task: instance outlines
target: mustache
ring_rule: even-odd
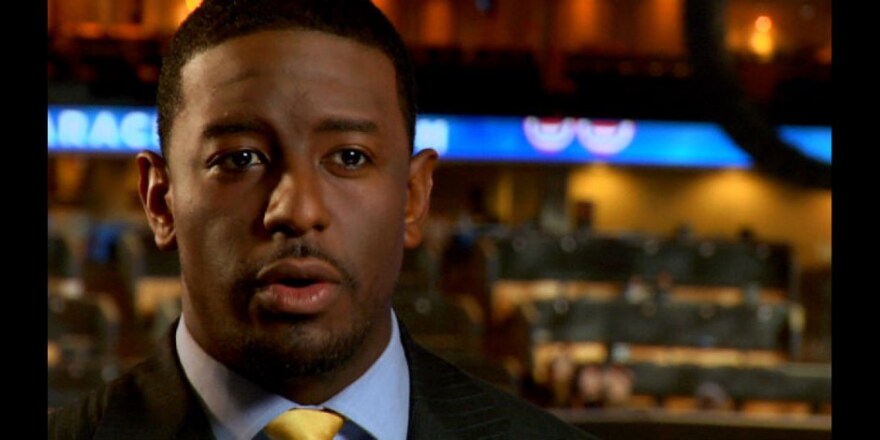
[[[305,258],[312,258],[321,260],[333,266],[341,274],[341,285],[348,290],[355,291],[360,287],[357,280],[347,264],[331,255],[312,243],[301,241],[290,241],[279,247],[275,248],[266,255],[248,266],[240,276],[236,277],[237,290],[241,291],[252,292],[261,287],[261,283],[257,280],[257,275],[261,269],[277,261],[290,258],[298,259]]]

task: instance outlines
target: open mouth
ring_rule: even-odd
[[[288,278],[279,280],[279,284],[282,284],[289,287],[298,288],[308,287],[309,286],[319,282],[319,280],[306,278]]]
[[[323,260],[312,258],[299,259],[287,258],[275,262],[267,266],[258,274],[257,279],[262,288],[258,294],[256,299],[261,306],[271,312],[292,315],[312,315],[322,313],[330,308],[340,293],[338,288],[341,278],[340,273],[335,267]]]
[[[267,310],[275,314],[292,315],[314,315],[327,310],[335,300],[336,290],[334,284],[315,278],[280,278],[268,284],[266,289],[257,294],[257,301]]]

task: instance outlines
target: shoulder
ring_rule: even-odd
[[[432,432],[432,438],[473,438],[486,439],[493,438],[516,439],[596,439],[583,431],[569,424],[543,409],[521,398],[517,397],[463,371],[446,361],[421,347],[406,336],[404,343],[410,365],[411,381],[411,413],[410,433]],[[449,436],[437,435],[439,431]]]
[[[98,429],[104,422],[108,412],[112,414],[117,406],[131,406],[132,402],[143,400],[139,397],[137,371],[135,370],[118,378],[112,382],[104,385],[91,391],[83,398],[71,405],[51,411],[48,415],[48,439],[87,439],[94,438]]]
[[[549,439],[597,439],[584,431],[567,423],[544,409],[481,380],[462,373],[484,390],[491,398],[500,412],[507,416],[511,421],[509,432],[513,438],[532,439],[536,438]]]
[[[134,434],[143,439],[178,438],[204,438],[204,433],[209,432],[209,423],[179,364],[173,344],[165,342],[156,355],[147,359],[113,381],[94,390],[76,404],[51,412],[48,417],[49,439],[112,439],[129,437]]]
[[[53,410],[48,415],[48,439],[84,439],[93,438],[96,427],[100,423],[106,403],[106,394],[103,389],[93,390],[88,396],[77,403],[75,405]]]

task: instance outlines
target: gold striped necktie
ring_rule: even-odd
[[[314,409],[299,408],[284,412],[265,426],[264,433],[272,440],[332,440],[343,424],[344,419],[339,415],[329,411]]]

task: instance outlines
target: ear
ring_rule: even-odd
[[[433,184],[433,172],[438,156],[435,150],[424,149],[410,159],[408,186],[405,216],[405,226],[404,243],[406,248],[415,248],[421,243],[423,234],[422,229],[428,216],[431,192]]]
[[[156,244],[161,250],[172,250],[176,248],[176,239],[172,206],[172,194],[170,190],[170,183],[166,163],[164,159],[156,153],[147,151],[137,154],[137,165],[139,172],[139,195],[145,211],[150,226],[153,231]]]

